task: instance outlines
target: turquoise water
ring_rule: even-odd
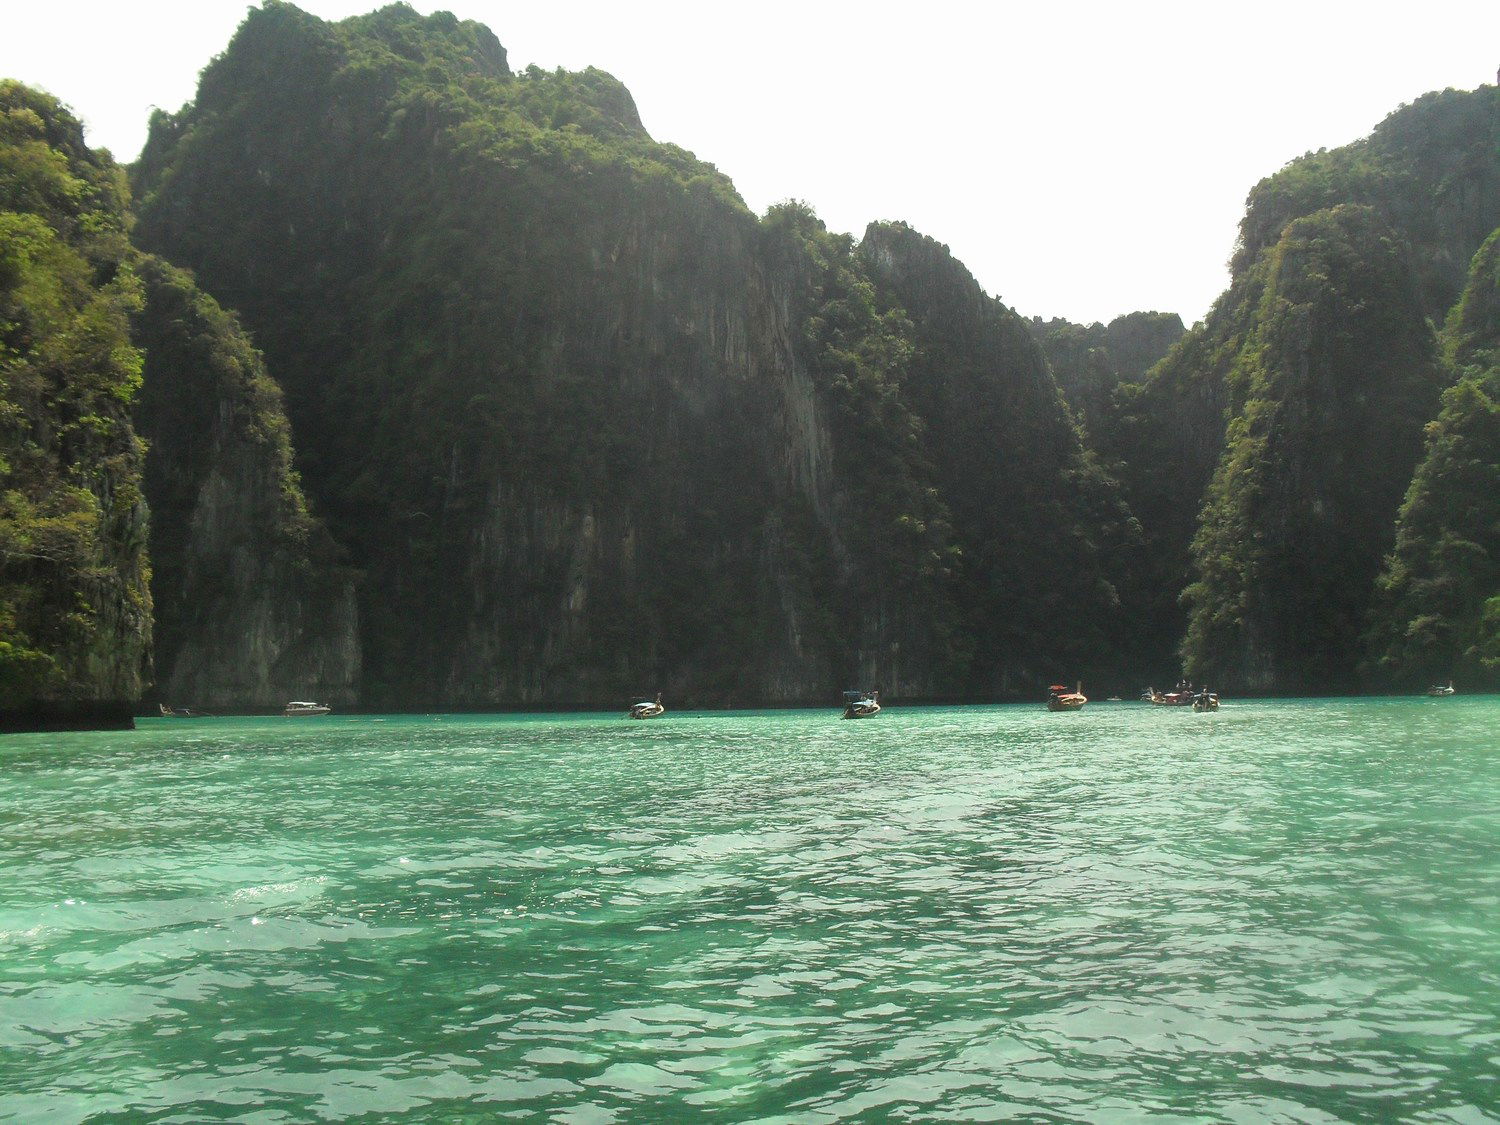
[[[872,721],[840,722],[836,713],[677,714],[639,724],[606,715],[144,721],[137,732],[0,738],[0,1118],[23,1120],[303,1121],[329,1118],[564,1121],[1500,1121],[1500,699],[1230,703],[1217,716],[1115,703],[1057,716],[1035,707],[887,710]]]

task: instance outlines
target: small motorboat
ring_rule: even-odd
[[[1217,712],[1219,708],[1219,701],[1217,693],[1210,692],[1205,687],[1193,698],[1192,707],[1195,712]]]
[[[855,719],[869,717],[879,713],[881,709],[878,699],[879,691],[844,691],[845,706],[841,718],[846,719]]]
[[[1433,685],[1427,690],[1426,695],[1430,697],[1444,697],[1456,694],[1451,679],[1447,685]]]
[[[307,701],[293,701],[286,704],[284,711],[285,717],[297,717],[327,715],[331,710],[331,706]]]
[[[632,705],[626,716],[631,719],[643,720],[656,717],[664,713],[665,708],[661,701],[661,694],[658,692],[654,700],[644,700],[638,701]]]
[[[1081,691],[1081,682],[1076,689],[1071,691],[1064,685],[1050,685],[1049,694],[1046,704],[1047,710],[1051,712],[1074,711],[1080,710],[1088,701]]]

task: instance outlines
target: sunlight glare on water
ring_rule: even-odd
[[[1500,699],[1229,702],[1217,716],[1117,703],[1054,716],[1037,706],[899,709],[856,723],[826,712],[680,714],[637,724],[612,715],[145,720],[137,732],[0,738],[0,1118],[57,1122],[114,1114],[133,1119],[298,1121],[368,1115],[484,1120],[497,1116],[580,1122],[687,1120],[1497,1121],[1500,1102]]]

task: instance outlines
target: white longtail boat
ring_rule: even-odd
[[[627,718],[642,720],[656,717],[664,713],[665,708],[661,701],[661,694],[658,692],[654,700],[642,700],[633,704],[627,714]]]

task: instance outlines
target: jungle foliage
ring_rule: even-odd
[[[1421,312],[1405,257],[1388,229],[1369,208],[1344,205],[1291,222],[1267,257],[1265,286],[1251,332],[1234,359],[1228,379],[1232,405],[1225,450],[1207,495],[1193,549],[1198,578],[1185,592],[1191,619],[1183,650],[1189,676],[1264,691],[1304,682],[1337,691],[1357,687],[1358,648],[1380,560],[1390,542],[1396,511],[1418,457],[1423,424],[1434,412],[1442,382],[1432,332]]]
[[[140,383],[142,357],[130,338],[130,317],[141,305],[141,284],[131,265],[126,175],[106,155],[87,149],[79,122],[54,99],[13,81],[0,81],[0,709],[40,700],[135,699],[149,651],[151,609],[141,477],[144,450],[131,425],[129,409]]]
[[[856,684],[967,698],[1001,698],[1058,679],[1169,680],[1181,667],[1228,690],[1325,691],[1453,677],[1493,683],[1500,625],[1496,564],[1496,263],[1500,200],[1500,117],[1494,88],[1429,95],[1393,114],[1361,142],[1297,159],[1252,189],[1225,293],[1191,331],[1167,313],[1134,313],[1103,326],[1023,319],[983,291],[947,248],[895,221],[841,236],[795,201],[754,217],[717,169],[649,135],[626,88],[602,71],[512,71],[503,46],[481,25],[397,4],[335,24],[266,0],[203,72],[194,102],[157,115],[131,183],[53,99],[9,82],[0,87],[0,700],[140,693],[154,610],[163,661],[215,632],[258,629],[235,616],[277,582],[287,628],[310,628],[302,606],[339,600],[359,577],[358,637],[303,649],[358,673],[366,706],[477,706],[598,700],[657,690],[705,704],[800,699]]]
[[[158,116],[137,172],[143,241],[193,269],[208,289],[241,312],[285,389],[304,480],[368,579],[363,635],[372,698],[544,693],[565,682],[600,693],[675,682],[721,700],[748,683],[763,697],[811,674],[828,689],[851,676],[903,677],[952,692],[992,692],[1109,661],[1117,640],[1114,542],[1130,542],[1133,524],[1083,443],[1020,318],[987,297],[945,250],[893,225],[854,239],[829,233],[807,208],[788,203],[758,221],[715,169],[647,135],[624,88],[602,73],[512,72],[484,29],[395,7],[330,26],[276,0],[254,12],[181,113]]]
[[[1495,86],[1427,95],[1391,114],[1368,138],[1336,150],[1307,154],[1261,182],[1250,194],[1232,266],[1231,287],[1140,384],[1120,386],[1094,430],[1103,460],[1118,476],[1147,541],[1141,628],[1134,632],[1150,662],[1166,664],[1179,637],[1185,664],[1235,687],[1283,691],[1326,690],[1355,684],[1356,654],[1371,597],[1370,577],[1394,539],[1392,526],[1381,536],[1368,522],[1382,509],[1421,432],[1410,401],[1397,394],[1392,414],[1362,436],[1352,429],[1328,448],[1328,465],[1259,443],[1287,437],[1280,410],[1332,409],[1327,436],[1304,428],[1307,438],[1322,440],[1395,386],[1451,382],[1454,375],[1421,339],[1448,314],[1462,287],[1467,263],[1500,217],[1500,107]],[[1283,572],[1251,564],[1296,522],[1244,487],[1298,465],[1299,502],[1355,519],[1341,553],[1320,554],[1317,526],[1304,526],[1313,549]],[[1306,644],[1305,660],[1278,663],[1270,652],[1286,650],[1264,632],[1287,629],[1302,591],[1320,590],[1326,578],[1314,572],[1337,556],[1351,568],[1291,644]],[[1381,502],[1361,513],[1327,508],[1326,481],[1312,473],[1370,473]],[[1334,211],[1343,214],[1341,237],[1328,230],[1312,242],[1329,253],[1322,263],[1282,245],[1291,227],[1305,219],[1322,225]],[[1308,289],[1329,284],[1325,304],[1267,295],[1299,259],[1309,265]],[[1365,308],[1358,289],[1367,284],[1378,307]],[[1356,213],[1369,233],[1357,236],[1349,224]],[[1302,351],[1276,351],[1295,336]],[[1329,386],[1341,386],[1345,397],[1328,398]],[[1391,368],[1392,361],[1412,364],[1404,374]]]
[[[1458,381],[1443,394],[1441,413],[1427,426],[1425,452],[1401,507],[1394,548],[1381,573],[1370,637],[1372,679],[1382,686],[1407,688],[1456,678],[1470,685],[1500,686],[1500,232],[1495,231],[1474,258],[1468,285],[1444,328],[1444,355]]]
[[[8,81],[0,89],[0,415],[4,423],[0,483],[0,708],[13,710],[51,703],[138,700],[157,672],[168,673],[185,638],[211,620],[233,620],[246,575],[279,551],[293,571],[334,573],[336,552],[308,508],[292,464],[291,435],[278,388],[234,318],[199,289],[188,274],[134,248],[126,174],[106,155],[87,148],[78,121],[51,96]],[[203,505],[217,493],[217,512]]]
[[[1108,421],[1112,400],[1118,388],[1139,383],[1186,331],[1177,313],[1130,312],[1107,323],[1077,324],[1058,317],[1045,321],[1035,316],[1028,324],[1068,402],[1091,436]]]

